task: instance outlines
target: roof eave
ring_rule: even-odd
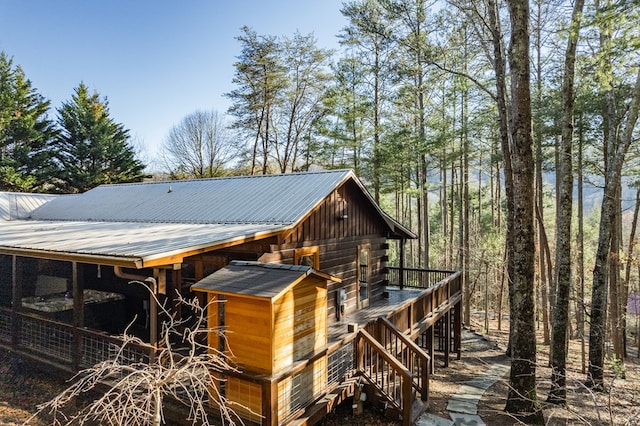
[[[118,266],[136,269],[140,269],[144,266],[142,258],[134,256],[125,256],[107,255],[83,253],[73,253],[47,250],[29,249],[9,247],[0,247],[0,253],[8,255],[55,260],[96,264]]]

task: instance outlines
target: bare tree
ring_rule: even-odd
[[[198,110],[184,117],[180,123],[172,127],[164,143],[162,157],[168,172],[175,178],[204,178],[220,176],[224,174],[224,167],[233,155],[233,146],[222,116],[216,110],[206,111]]]
[[[73,384],[49,402],[42,404],[32,418],[48,412],[54,425],[66,425],[89,422],[107,425],[164,425],[164,404],[166,399],[172,399],[185,405],[189,411],[187,419],[194,425],[207,425],[212,424],[207,415],[210,407],[217,407],[224,422],[231,425],[243,423],[224,396],[219,393],[219,377],[214,373],[224,371],[236,371],[224,353],[201,343],[209,333],[220,333],[219,329],[207,328],[207,306],[200,306],[197,298],[188,301],[177,294],[177,303],[181,304],[183,312],[189,308],[194,316],[185,320],[180,320],[152,295],[159,307],[160,315],[167,319],[162,323],[161,345],[149,362],[130,358],[128,349],[133,345],[145,345],[140,339],[125,332],[122,338],[123,343],[116,350],[112,358],[80,372],[72,380]],[[78,409],[74,408],[73,402],[92,390],[99,396],[87,405]],[[107,386],[107,391],[100,392],[99,386]],[[144,284],[135,281],[131,283]]]

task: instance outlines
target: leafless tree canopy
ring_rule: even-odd
[[[226,164],[233,155],[233,146],[222,115],[215,111],[204,111],[198,110],[188,115],[178,124],[173,127],[163,145],[162,158],[168,172],[175,178],[204,178],[220,176],[224,174]]]

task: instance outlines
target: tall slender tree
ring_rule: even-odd
[[[232,126],[253,141],[250,150],[250,173],[254,174],[258,172],[265,174],[269,172],[269,157],[271,153],[273,136],[271,127],[273,111],[286,82],[285,80],[286,70],[281,61],[281,47],[276,37],[259,35],[253,30],[245,26],[242,30],[242,34],[236,38],[241,44],[242,50],[235,65],[235,74],[233,80],[237,87],[225,95],[233,102],[228,112],[236,119]]]
[[[512,201],[508,203],[508,211],[513,227],[509,250],[511,266],[509,278],[510,306],[511,368],[509,383],[510,387],[505,410],[532,423],[543,423],[543,418],[536,391],[536,334],[534,318],[534,273],[535,239],[533,227],[534,200],[533,193],[533,157],[532,146],[529,35],[529,0],[507,0],[511,24],[511,35],[509,49],[509,62],[511,73],[512,112],[511,151],[503,154],[511,156],[513,165],[513,183]]]
[[[553,332],[551,336],[552,384],[549,396],[549,401],[557,404],[566,405],[566,372],[567,346],[569,319],[569,298],[571,290],[572,278],[571,231],[573,196],[573,148],[574,106],[575,91],[574,86],[576,52],[584,0],[575,0],[565,57],[563,77],[562,96],[562,136],[558,167],[560,172],[558,202],[556,241],[556,286],[555,308],[553,310]]]
[[[390,51],[392,44],[391,29],[385,17],[384,10],[376,0],[357,0],[344,5],[340,12],[349,20],[349,24],[343,29],[341,35],[343,44],[359,51],[367,72],[370,90],[368,90],[370,101],[372,117],[372,144],[368,172],[372,186],[374,198],[379,203],[382,180],[382,140],[383,106],[385,99],[385,90],[387,86],[385,76],[390,74],[388,71]]]
[[[626,7],[633,7],[625,2],[615,3],[608,0],[602,6],[598,5],[599,13],[600,50],[598,65],[598,73],[605,103],[603,115],[605,124],[605,183],[601,208],[598,241],[593,272],[591,303],[591,323],[589,335],[589,368],[587,374],[587,385],[597,389],[604,389],[604,352],[609,265],[612,250],[611,245],[613,229],[616,218],[616,194],[620,184],[622,169],[628,152],[633,141],[640,108],[640,68],[635,64],[636,79],[628,97],[628,101],[623,114],[618,113],[617,90],[612,60],[614,51],[613,41],[614,25],[617,20],[617,13],[624,11]]]
[[[282,58],[283,66],[286,70],[286,82],[274,112],[274,153],[281,173],[296,170],[300,165],[300,159],[309,148],[302,145],[306,137],[325,112],[322,103],[331,76],[328,72],[328,62],[332,51],[318,48],[313,34],[303,35],[299,33],[295,33],[292,38],[285,38],[282,43],[283,53]]]

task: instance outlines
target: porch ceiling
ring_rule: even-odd
[[[184,256],[213,249],[239,241],[263,238],[283,230],[284,225],[250,224],[180,224],[115,222],[37,221],[5,221],[0,224],[0,252],[22,254],[26,256],[87,261],[93,260],[95,263],[124,265],[139,268],[180,262]]]

